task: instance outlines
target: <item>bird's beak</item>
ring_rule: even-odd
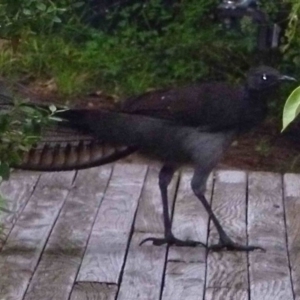
[[[285,75],[281,75],[279,79],[282,81],[298,81],[293,77]]]

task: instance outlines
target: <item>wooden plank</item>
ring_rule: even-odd
[[[249,174],[248,218],[248,228],[249,244],[254,244],[265,248],[268,252],[256,251],[249,253],[251,299],[257,299],[272,300],[283,299],[288,300],[293,298],[292,290],[289,271],[285,230],[282,195],[282,179],[279,174],[259,172]]]
[[[166,257],[166,246],[153,246],[150,242],[139,247],[139,243],[144,239],[151,236],[162,237],[164,233],[164,229],[162,219],[162,209],[161,198],[157,180],[159,170],[152,167],[147,176],[137,213],[133,237],[131,241],[126,262],[117,300],[130,300],[139,299],[156,300],[160,299],[161,282],[163,275]],[[176,173],[169,187],[169,207],[171,208],[173,204],[178,177]]]
[[[200,246],[196,248],[186,247],[172,247],[169,248],[168,259],[165,277],[165,286],[163,292],[162,300],[176,300],[187,299],[191,300],[202,299],[203,295],[205,275],[206,250]],[[206,243],[207,239],[208,220],[208,216],[201,203],[193,193],[191,189],[190,184],[193,173],[190,171],[186,171],[182,174],[176,199],[173,221],[173,231],[176,237],[185,240],[189,239],[196,240]],[[212,188],[212,176],[210,176],[207,187],[206,197],[210,201]]]
[[[117,292],[117,285],[112,284],[112,285],[107,284],[103,283],[87,282],[80,282],[75,284],[70,300],[115,300],[115,299]]]
[[[296,300],[300,300],[300,251],[299,253],[300,245],[300,220],[299,216],[300,210],[300,174],[284,174],[284,200],[286,216],[287,234],[288,246],[289,254],[291,269],[292,280],[295,298]]]
[[[32,193],[39,178],[38,174],[30,172],[13,172],[10,177],[9,181],[3,181],[0,188],[0,192],[4,199],[5,203],[4,202],[6,211],[0,211],[0,222],[1,226],[0,235],[0,248],[1,250],[12,228],[29,199]]]
[[[83,260],[77,279],[77,281],[89,281],[107,283],[118,283],[119,278],[123,263],[135,213],[136,211],[147,169],[147,167],[143,165],[124,164],[115,166],[109,185],[99,210]]]
[[[246,234],[246,173],[241,171],[217,171],[216,176],[215,185],[213,194],[212,207],[222,226],[227,233],[234,241],[245,244],[247,243]],[[209,252],[207,259],[207,273],[205,295],[205,299],[238,299],[236,300],[248,299],[248,284],[247,261],[247,257],[246,253],[220,251],[222,252]],[[218,243],[219,236],[213,224],[211,222],[210,231],[209,243]],[[225,295],[230,295],[230,298],[225,298]]]
[[[15,300],[22,299],[27,288],[30,279],[36,267],[40,256],[54,223],[67,196],[75,173],[73,172],[67,172],[65,173],[59,173],[43,174],[40,179],[36,188],[33,194],[11,232],[7,241],[0,255],[0,269],[4,271],[0,279],[0,294],[3,299],[13,299]]]
[[[47,244],[25,296],[26,300],[52,299],[59,300],[69,299],[70,293],[79,269],[96,214],[103,198],[112,170],[112,166],[105,166],[103,167],[79,171],[73,186],[63,207],[50,236]]]
[[[247,290],[244,289],[244,287],[242,288],[237,287],[237,289],[233,289],[231,286],[227,287],[224,286],[220,287],[215,286],[214,288],[208,288],[206,289],[205,300],[209,299],[216,300],[225,300],[238,299],[245,300],[243,299],[248,299],[248,295]],[[253,298],[253,300],[258,300],[263,298],[259,298],[257,299]]]
[[[172,261],[168,261],[165,277],[166,278],[164,291],[162,299],[185,299],[194,300],[203,299],[203,291],[205,268],[205,261],[206,260],[202,261],[198,258],[195,262],[187,262],[189,263],[178,261],[174,262]],[[201,257],[201,253],[197,255]],[[198,249],[198,252],[203,252]]]
[[[160,295],[161,283],[164,270],[166,255],[166,246],[154,246],[148,243],[141,246],[139,245],[142,240],[149,237],[158,237],[162,234],[144,233],[135,232],[132,237],[126,262],[122,280],[119,292],[117,299],[120,300],[137,300],[136,299],[159,300]]]

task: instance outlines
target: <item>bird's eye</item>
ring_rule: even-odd
[[[268,79],[266,74],[263,74],[262,77],[263,80],[266,81]]]

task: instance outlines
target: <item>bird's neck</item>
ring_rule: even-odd
[[[242,109],[243,113],[239,116],[241,116],[240,125],[240,131],[241,133],[249,131],[260,123],[266,118],[268,111],[268,101],[273,94],[273,90],[265,89],[264,90],[250,89],[246,87],[244,91],[246,95],[243,99]]]
[[[266,87],[262,89],[255,89],[250,87],[246,85],[245,88],[245,89],[250,96],[250,97],[253,101],[260,100],[264,102],[266,102],[273,97],[275,96],[278,91],[278,85],[272,85],[268,87]]]

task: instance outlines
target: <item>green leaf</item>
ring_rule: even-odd
[[[49,109],[51,112],[52,113],[56,112],[57,109],[55,105],[53,105],[53,104],[49,106]]]
[[[4,180],[8,180],[10,175],[10,169],[8,164],[6,163],[1,163],[0,166],[0,175],[3,179]]]
[[[39,1],[36,5],[37,8],[42,11],[46,11],[47,8],[45,4],[43,3],[39,3]]]
[[[298,87],[291,93],[286,102],[284,107],[283,114],[283,126],[281,132],[285,130],[288,125],[295,119],[300,112],[300,87]]]
[[[60,18],[56,16],[51,20],[55,23],[61,23],[62,22]]]
[[[27,147],[23,145],[20,145],[18,146],[19,150],[20,150],[24,152],[26,152],[30,150],[30,146],[27,146]]]
[[[28,16],[31,15],[31,10],[24,8],[23,10],[23,14]]]
[[[51,120],[57,122],[61,122],[64,120],[62,118],[56,117],[51,116],[51,117],[48,118]]]
[[[36,109],[34,107],[26,106],[26,104],[23,106],[24,105],[20,106],[20,109],[24,112],[29,115],[32,115],[36,113]]]
[[[83,6],[85,3],[83,2],[77,2],[72,5],[74,8],[78,8]]]

